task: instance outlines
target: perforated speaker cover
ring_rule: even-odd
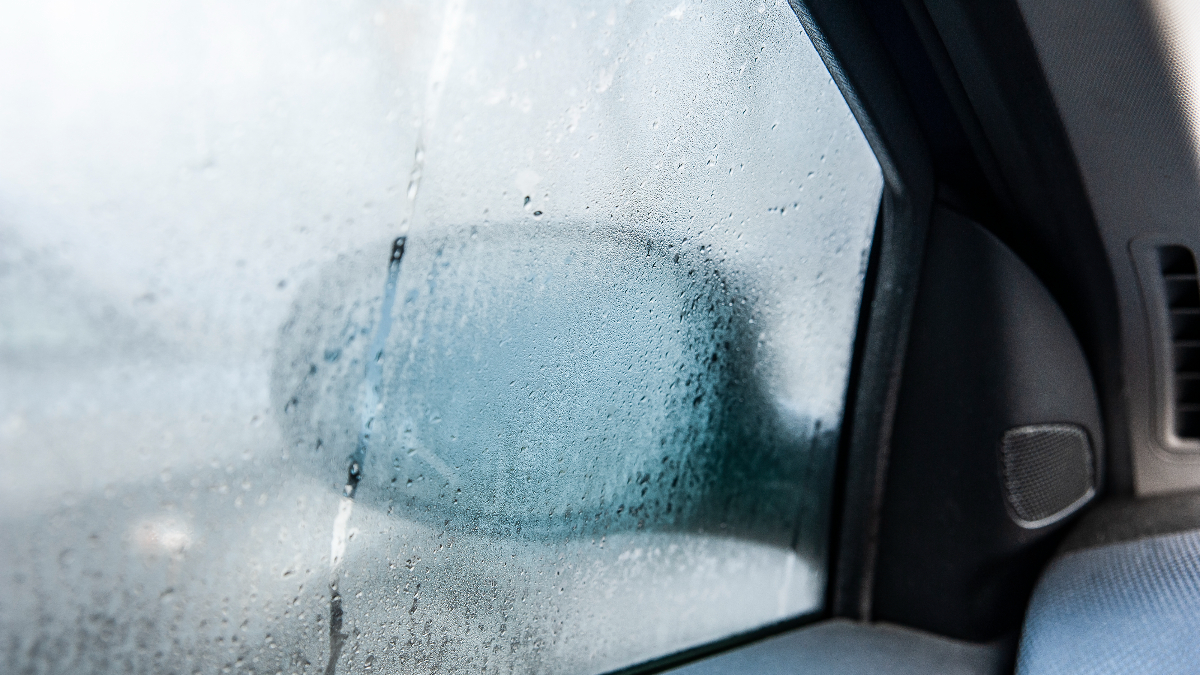
[[[1001,460],[1005,496],[1014,521],[1022,527],[1035,528],[1046,526],[1065,517],[1087,503],[1095,493],[1092,447],[1087,434],[1082,427],[1071,424],[1039,424],[1012,428],[1004,433],[1001,444]]]

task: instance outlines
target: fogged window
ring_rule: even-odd
[[[0,651],[5,672],[277,673],[604,672],[822,608],[832,475],[865,266],[882,184],[880,171],[840,94],[787,2],[698,1],[565,3],[558,0],[411,2],[164,3],[145,0],[12,3],[0,12],[0,438]]]

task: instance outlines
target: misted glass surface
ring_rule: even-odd
[[[603,672],[821,609],[833,468],[868,250],[881,190],[881,172],[849,110],[787,2],[330,1],[165,3],[145,0],[10,3],[0,10],[0,489],[0,669],[10,673]]]

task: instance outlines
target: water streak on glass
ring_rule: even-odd
[[[0,458],[0,668],[5,672],[603,672],[822,609],[834,460],[865,267],[882,186],[879,165],[787,2],[320,1],[166,4],[145,0],[59,1],[5,7],[0,34],[0,78]]]

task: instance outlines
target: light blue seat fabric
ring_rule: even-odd
[[[1019,649],[1016,675],[1147,674],[1200,673],[1200,529],[1071,551],[1053,561],[1040,579],[1028,610]]]

